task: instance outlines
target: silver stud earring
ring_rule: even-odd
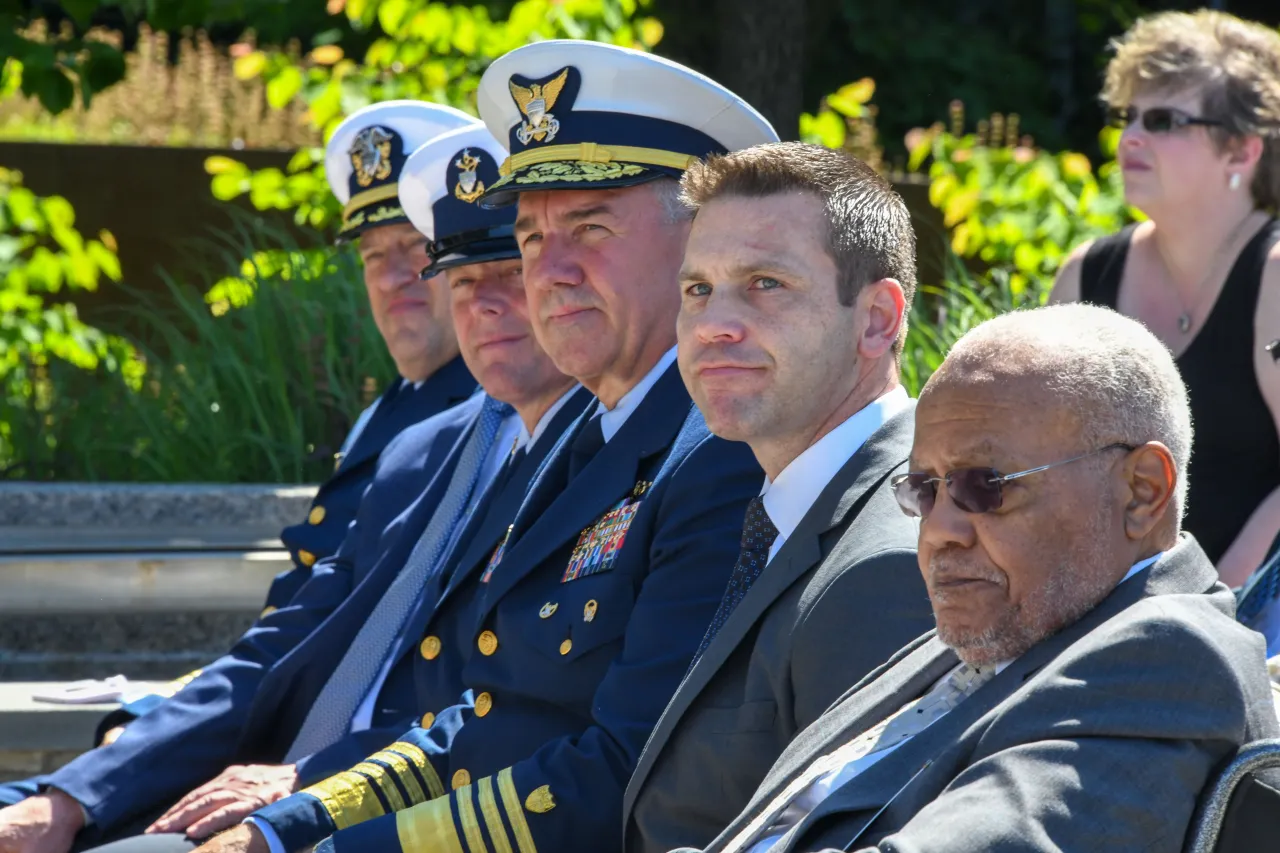
[[[1241,177],[1239,173],[1231,173],[1229,180],[1229,189],[1234,191],[1239,189],[1241,182]]]

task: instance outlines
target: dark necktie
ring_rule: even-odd
[[[779,533],[766,511],[762,496],[757,496],[750,501],[746,510],[739,555],[732,572],[724,595],[694,659],[700,657],[767,565],[770,550]]]
[[[602,428],[602,417],[597,415],[590,420],[574,439],[570,448],[569,471],[569,480],[573,479],[605,445],[605,440]]]

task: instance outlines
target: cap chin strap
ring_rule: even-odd
[[[462,232],[443,239],[432,241],[426,251],[431,262],[420,272],[423,279],[429,278],[446,269],[463,265],[493,261],[519,258],[519,251],[514,239],[514,228],[512,223]],[[466,249],[462,257],[446,261],[442,259]]]
[[[603,145],[591,141],[574,144],[555,145],[526,150],[509,156],[499,169],[501,175],[506,176],[518,169],[531,165],[559,161],[573,161],[597,163],[625,162],[684,170],[700,158],[692,155],[657,149],[631,146]]]

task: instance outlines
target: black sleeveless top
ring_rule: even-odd
[[[1280,483],[1280,441],[1272,414],[1257,386],[1254,365],[1255,340],[1254,323],[1265,262],[1272,247],[1280,240],[1280,222],[1272,220],[1241,250],[1207,319],[1184,353],[1176,361],[1188,390],[1194,429],[1193,451],[1188,472],[1189,492],[1184,527],[1196,537],[1210,559],[1217,563],[1256,508]],[[1134,225],[1095,242],[1085,254],[1081,276],[1081,301],[1115,309]]]

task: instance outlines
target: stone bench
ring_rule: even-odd
[[[304,518],[316,488],[272,486],[0,483],[0,680],[23,681],[101,677],[121,673],[133,678],[171,679],[221,654],[259,613],[270,579],[293,565],[278,538],[280,529]]]

